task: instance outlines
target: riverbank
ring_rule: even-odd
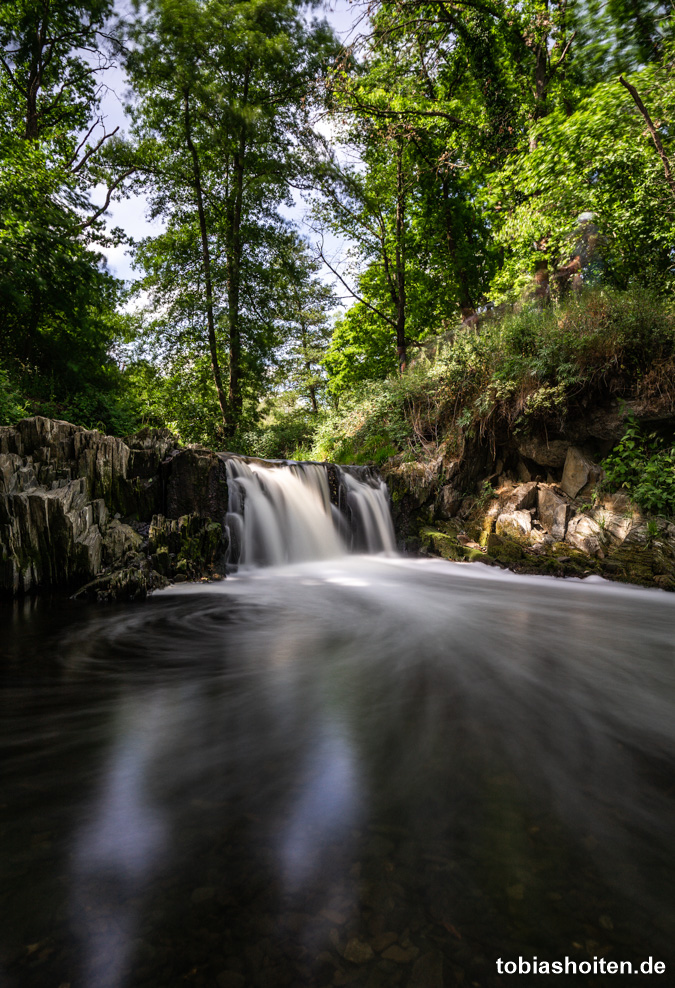
[[[123,440],[58,420],[36,417],[0,429],[0,591],[12,595],[54,589],[75,591],[100,598],[135,599],[163,586],[211,573],[227,547],[223,523],[228,504],[224,464],[213,452],[198,448],[181,448],[168,430],[146,429]]]
[[[407,551],[457,561],[477,562],[509,569],[515,572],[566,577],[581,577],[595,574],[610,580],[673,591],[675,587],[675,525],[669,519],[648,517],[624,493],[595,495],[595,490],[571,498],[562,485],[554,481],[518,484],[507,477],[500,478],[495,489],[490,486],[488,496],[470,497],[459,503],[457,514],[448,516],[447,501],[451,511],[455,506],[447,495],[428,488],[411,493],[408,476],[397,474],[395,468],[386,474],[394,492],[394,513],[398,529],[403,532],[402,545]]]
[[[0,430],[0,591],[10,595],[64,590],[101,600],[136,600],[175,581],[221,579],[225,575],[230,536],[225,523],[229,499],[226,456],[198,447],[181,448],[167,430],[147,430],[122,440],[63,422],[37,417]],[[440,456],[425,463],[392,458],[379,468],[388,485],[398,547],[402,552],[505,567],[515,572],[568,576],[600,575],[608,579],[668,590],[675,590],[675,525],[668,519],[648,516],[624,493],[612,494],[599,490],[603,470],[578,447],[558,438],[548,445],[528,441],[529,458],[509,456],[495,464],[485,454],[452,459]],[[347,510],[341,469],[326,463],[327,496],[342,511]],[[472,473],[482,466],[477,494],[462,494]],[[609,415],[619,431],[621,418]]]
[[[377,462],[392,492],[394,521],[401,546],[406,551],[498,564],[520,572],[549,573],[560,576],[596,573],[607,578],[672,590],[675,582],[675,323],[665,304],[647,293],[589,290],[563,304],[540,307],[528,303],[509,315],[451,329],[441,336],[430,337],[405,375],[366,382],[342,396],[340,404],[318,428],[309,456],[325,455],[339,462]]]

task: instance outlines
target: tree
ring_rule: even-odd
[[[504,246],[504,263],[493,285],[495,297],[509,297],[519,271],[529,271],[536,260],[545,257],[553,267],[573,257],[578,214],[591,212],[603,241],[604,279],[622,289],[637,281],[651,283],[662,290],[672,283],[673,245],[675,233],[675,198],[650,133],[631,97],[618,81],[599,83],[569,116],[560,110],[549,115],[537,128],[537,147],[533,152],[514,157],[507,167],[492,178],[489,192],[494,209],[514,200],[516,205],[504,210],[495,226],[495,236]],[[667,148],[671,142],[669,129],[662,121],[672,120],[675,104],[671,85],[661,86],[651,68],[634,77],[661,121],[662,144]]]
[[[475,196],[475,169],[463,156],[456,134],[463,125],[456,106],[455,81],[436,60],[438,39],[424,34],[416,20],[405,28],[388,7],[381,7],[373,19],[372,30],[362,41],[358,60],[345,56],[331,77],[328,101],[343,150],[334,152],[326,167],[321,185],[322,201],[316,212],[323,224],[351,242],[352,270],[345,276],[324,253],[325,262],[357,301],[354,312],[336,328],[344,353],[359,354],[347,337],[352,330],[361,341],[381,339],[381,333],[372,333],[374,318],[389,327],[401,370],[405,368],[409,349],[456,308],[471,309],[477,304],[484,267],[486,230],[472,203]],[[360,378],[366,365],[389,366],[389,359],[377,360],[371,346],[368,360],[354,369]],[[338,366],[337,337],[331,350],[332,367]],[[361,332],[356,324],[367,315],[368,333]],[[347,367],[341,367],[341,380],[348,380]]]
[[[164,293],[169,286],[173,300],[165,325],[180,314],[195,327],[203,321],[224,435],[232,437],[241,424],[246,393],[257,389],[261,365],[275,344],[273,297],[268,275],[278,269],[273,259],[285,248],[287,227],[276,207],[291,203],[290,187],[301,167],[300,145],[310,139],[309,102],[311,87],[333,41],[326,24],[305,24],[296,0],[213,0],[185,2],[150,0],[131,34],[133,49],[126,63],[138,98],[132,110],[139,147],[138,158],[154,213],[167,219],[167,234],[143,244],[137,257],[146,270],[145,286]],[[227,365],[229,384],[226,392],[221,368]],[[186,261],[179,269],[175,262],[178,255]]]
[[[592,211],[613,251],[606,251],[605,275],[621,285],[627,284],[638,253],[644,277],[664,277],[672,262],[672,209],[663,178],[669,183],[668,126],[657,126],[640,110],[661,160],[662,173],[641,129],[639,118],[619,90],[612,72],[641,68],[650,97],[656,80],[644,66],[667,52],[671,29],[665,5],[615,0],[600,11],[588,0],[528,0],[524,3],[468,0],[460,5],[413,0],[383,0],[369,6],[363,32],[335,69],[327,99],[356,163],[333,169],[345,178],[328,189],[323,208],[324,219],[353,243],[351,278],[337,272],[359,303],[337,325],[327,364],[343,383],[390,367],[375,354],[382,341],[376,320],[392,326],[404,316],[409,341],[432,328],[438,331],[458,307],[466,314],[489,300],[516,299],[530,280],[535,263],[559,265],[573,247],[578,214]],[[402,148],[410,179],[404,210],[405,264],[397,264],[396,238],[391,232],[386,246],[382,218],[388,210],[390,232],[395,222],[394,147]],[[665,75],[654,93],[654,112],[670,120]],[[406,289],[392,293],[392,281]],[[388,190],[382,177],[390,170]]]
[[[289,240],[289,254],[282,268],[277,303],[278,319],[284,341],[276,356],[278,371],[276,387],[295,395],[301,404],[309,407],[313,415],[318,415],[327,383],[324,367],[325,358],[332,332],[331,314],[339,303],[333,289],[318,277],[321,263],[311,256],[308,247],[296,236]]]
[[[13,0],[0,7],[0,221],[0,325],[5,359],[14,384],[35,402],[55,411],[66,408],[92,425],[101,418],[111,421],[111,390],[120,382],[108,352],[116,331],[115,307],[119,285],[105,270],[103,256],[95,249],[106,241],[102,216],[126,171],[113,171],[105,152],[115,133],[106,133],[99,111],[99,75],[111,64],[116,48],[105,27],[113,0],[38,0]],[[91,201],[92,189],[102,181],[108,188],[102,207]]]

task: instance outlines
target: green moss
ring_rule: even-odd
[[[525,556],[522,548],[516,540],[503,536],[499,536],[494,533],[489,533],[485,541],[485,546],[489,555],[497,561],[507,564],[520,560]]]
[[[474,562],[480,562],[485,563],[490,558],[479,549],[471,547],[464,547],[464,557],[467,561]]]
[[[420,530],[419,536],[423,546],[426,550],[451,561],[459,561],[465,559],[464,549],[453,536],[440,531],[438,529],[427,526]]]

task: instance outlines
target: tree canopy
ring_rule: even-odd
[[[675,174],[673,170],[673,17],[670,5],[639,0],[468,0],[460,5],[426,0],[382,0],[357,7],[358,26],[348,48],[341,47],[329,25],[296,0],[140,0],[128,18],[114,17],[112,0],[9,0],[0,9],[0,332],[1,415],[45,409],[116,428],[142,421],[172,425],[184,438],[243,448],[270,422],[295,415],[299,435],[359,382],[405,372],[426,340],[503,305],[542,304],[573,286],[645,287],[671,299],[675,264]],[[124,236],[107,225],[106,211],[117,195],[142,194],[162,231],[133,244],[136,300],[122,310],[121,286],[107,271],[100,250]],[[115,62],[127,73],[129,133],[107,132],[101,111],[101,79]],[[297,223],[303,201],[311,233]]]

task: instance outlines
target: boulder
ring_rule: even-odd
[[[521,455],[544,467],[560,468],[564,465],[570,442],[563,440],[555,440],[534,436],[522,436],[515,439],[516,448]]]
[[[521,510],[508,510],[503,512],[497,517],[495,531],[498,536],[508,536],[521,538],[529,536],[532,529],[532,519],[529,511]]]
[[[492,533],[487,536],[486,543],[486,548],[489,555],[501,563],[507,564],[520,560],[524,557],[524,552],[518,542],[513,539]]]
[[[571,519],[568,525],[565,541],[590,556],[603,556],[602,547],[602,530],[594,519],[585,515],[578,515]]]
[[[634,525],[632,514],[623,512],[618,513],[606,507],[602,507],[594,511],[592,516],[602,529],[619,542],[623,542],[630,532]]]
[[[559,495],[549,487],[540,486],[537,495],[537,506],[538,516],[541,524],[551,535],[554,539],[559,541],[565,538],[568,523],[571,511],[569,504]]]
[[[538,484],[534,481],[518,485],[509,496],[507,511],[526,511],[536,506],[537,502],[537,494]]]
[[[446,519],[452,518],[456,516],[462,504],[463,498],[463,494],[450,484],[445,484],[440,490],[436,506],[439,516]]]
[[[570,497],[575,498],[586,485],[595,483],[601,479],[602,473],[601,468],[591,460],[577,447],[570,446],[566,456],[561,484],[563,491]]]

